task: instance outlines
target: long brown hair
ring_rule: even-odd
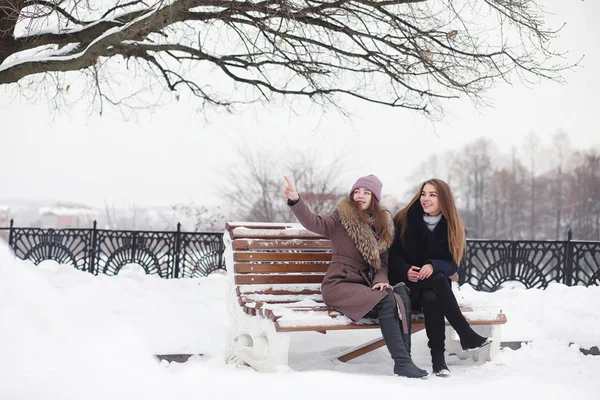
[[[364,211],[360,209],[359,205],[354,201],[352,193],[350,196],[350,202],[356,210],[362,221],[368,224],[373,223],[376,232],[379,239],[387,243],[391,243],[393,240],[393,234],[388,228],[388,224],[385,223],[385,215],[388,211],[383,209],[376,197],[372,195],[370,204],[367,210]],[[368,218],[371,214],[372,219]]]
[[[448,230],[447,234],[448,238],[449,249],[456,264],[459,265],[463,255],[466,242],[466,234],[458,212],[452,192],[448,184],[444,181],[440,179],[429,179],[421,184],[419,190],[409,203],[394,216],[394,221],[396,225],[400,224],[401,228],[400,237],[403,243],[406,230],[408,210],[415,203],[419,201],[425,185],[429,184],[435,187],[437,193],[438,201],[442,215],[447,219]]]

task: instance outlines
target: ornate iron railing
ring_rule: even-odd
[[[63,264],[69,264],[80,270],[96,274],[116,275],[127,264],[136,264],[142,267],[147,274],[156,274],[163,278],[177,278],[206,276],[217,270],[225,270],[223,258],[223,235],[219,233],[195,232],[181,232],[181,224],[177,224],[177,230],[168,232],[112,230],[98,229],[95,221],[92,229],[61,229],[15,228],[12,220],[9,228],[0,228],[0,234],[8,232],[8,242],[18,258],[32,260],[36,265],[45,260],[53,260]]]
[[[468,239],[466,249],[459,272],[459,284],[468,283],[476,289],[483,291],[494,291],[501,287],[508,282],[517,282],[527,288],[546,288],[550,282],[559,282],[570,286],[575,285],[583,285],[587,286],[600,284],[600,242],[582,241],[572,241],[572,231],[568,231],[568,241],[516,241]]]
[[[177,278],[206,276],[217,270],[225,271],[223,237],[222,233],[208,233],[182,232],[180,223],[176,231],[166,232],[109,230],[97,229],[95,222],[92,229],[61,229],[15,228],[11,220],[10,228],[0,228],[0,236],[8,236],[9,244],[19,258],[28,259],[37,264],[45,260],[54,260],[62,264],[69,264],[80,270],[96,274],[116,275],[126,264],[138,264],[149,274],[156,274],[164,278]],[[467,247],[460,268],[460,283],[468,283],[476,289],[483,291],[495,291],[508,282],[518,282],[527,288],[546,288],[550,282],[559,282],[568,285],[600,285],[600,242],[573,241],[571,231],[566,241],[514,241],[467,239]]]

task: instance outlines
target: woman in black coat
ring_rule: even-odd
[[[450,285],[450,278],[457,274],[458,266],[463,255],[465,244],[465,233],[457,211],[452,193],[449,187],[443,180],[432,179],[423,183],[418,192],[406,207],[399,211],[394,218],[396,226],[395,238],[390,250],[389,261],[389,282],[394,285],[402,280],[409,287],[413,310],[422,309],[425,319],[425,327],[432,359],[433,373],[439,376],[449,376],[450,372],[445,362],[445,317],[460,336],[461,345],[464,350],[478,349],[491,343],[491,339],[480,336],[471,328],[461,312]]]

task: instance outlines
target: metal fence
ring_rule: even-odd
[[[521,241],[468,239],[465,254],[459,270],[459,284],[468,283],[478,290],[491,292],[498,289],[508,282],[517,282],[528,288],[546,288],[550,282],[559,282],[570,286],[577,285],[600,285],[600,241],[572,241],[572,233],[569,229],[567,241]]]
[[[222,233],[182,232],[180,223],[174,232],[109,230],[97,229],[95,221],[92,229],[62,229],[16,228],[11,220],[10,228],[0,228],[0,235],[7,237],[10,246],[19,258],[30,260],[36,264],[46,260],[53,260],[63,264],[69,264],[80,270],[96,274],[115,275],[128,264],[138,264],[149,274],[156,274],[163,278],[178,278],[206,276],[215,271],[225,271],[223,256],[224,248]],[[459,283],[468,283],[480,291],[495,291],[508,282],[518,282],[527,288],[546,288],[550,282],[559,282],[568,285],[600,285],[600,242],[584,241],[574,241],[569,230],[567,241],[521,241],[468,239],[464,258],[461,263]]]
[[[92,229],[63,229],[15,228],[12,220],[9,228],[0,228],[0,232],[7,236],[9,245],[19,258],[29,260],[36,264],[46,260],[53,260],[62,264],[69,264],[80,270],[95,274],[115,275],[128,264],[138,264],[149,274],[156,274],[163,278],[177,278],[206,276],[212,272],[225,269],[223,258],[224,245],[222,233],[188,232],[181,232],[181,224],[177,223],[177,230],[168,232],[115,230],[98,229],[95,221]]]

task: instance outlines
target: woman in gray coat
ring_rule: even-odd
[[[357,321],[364,317],[378,318],[383,336],[394,362],[394,374],[418,379],[429,376],[427,372],[415,366],[410,356],[410,318],[406,312],[411,307],[404,302],[409,302],[405,286],[401,284],[394,288],[390,286],[387,275],[388,251],[394,236],[394,225],[390,213],[380,206],[382,183],[375,175],[369,175],[358,179],[351,189],[348,197],[340,202],[333,213],[329,215],[318,215],[312,212],[297,192],[292,182],[286,177],[284,195],[293,213],[306,229],[329,238],[332,243],[332,261],[323,280],[321,289],[324,302],[330,307]]]

